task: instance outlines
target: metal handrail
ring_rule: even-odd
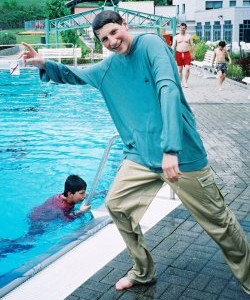
[[[94,179],[94,181],[92,185],[91,190],[88,197],[85,202],[86,205],[89,205],[91,202],[96,190],[97,186],[98,183],[101,176],[107,160],[110,152],[110,150],[114,142],[119,136],[119,134],[115,134],[109,141],[106,147],[100,163]]]
[[[107,160],[112,146],[114,142],[119,136],[119,134],[114,134],[110,139],[106,147],[100,163],[94,179],[94,181],[92,185],[91,190],[87,199],[86,200],[84,205],[89,205],[91,202],[96,190],[97,186],[98,183],[101,176]],[[175,199],[175,193],[171,187],[170,188],[170,199]]]

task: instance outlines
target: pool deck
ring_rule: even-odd
[[[114,283],[125,274],[133,265],[115,228],[109,225],[96,234],[96,238],[106,235],[106,240],[90,239],[89,244],[83,241],[81,250],[77,252],[78,258],[69,256],[77,250],[73,249],[64,260],[68,260],[68,264],[64,265],[43,279],[35,286],[35,280],[26,283],[7,295],[2,299],[35,300],[93,300],[97,299],[104,300],[120,299],[125,300],[136,299],[147,300],[151,299],[186,300],[202,299],[237,300],[250,299],[250,295],[245,294],[224,261],[218,247],[196,222],[183,205],[179,205],[167,215],[163,210],[158,219],[154,221],[154,226],[149,226],[145,234],[147,244],[152,254],[157,267],[157,282],[149,286],[136,286],[127,291],[117,292],[114,287]],[[216,79],[204,79],[191,74],[190,81],[190,87],[184,90],[187,98],[195,114],[198,127],[204,141],[208,154],[209,161],[215,173],[216,181],[227,203],[237,216],[250,242],[250,206],[249,202],[250,194],[250,163],[249,156],[250,152],[249,129],[250,104],[247,87],[227,80],[222,91],[216,90]],[[96,270],[91,268],[91,261],[95,256],[94,252],[87,254],[87,248],[91,247],[91,243],[94,248],[99,251]],[[86,267],[89,275],[81,278],[72,278],[72,272],[81,271],[85,274]],[[65,286],[56,283],[55,277],[65,277]],[[61,290],[67,287],[67,292],[55,295],[52,291]],[[156,203],[151,208],[151,212],[156,213],[160,210]],[[43,289],[47,288],[48,292],[34,291],[39,288]],[[34,290],[30,291],[24,290],[28,285]],[[73,285],[69,285],[72,280],[79,281]],[[50,266],[42,272],[49,273]],[[162,195],[158,200],[163,202]],[[43,276],[38,273],[37,278]],[[180,202],[176,201],[175,207]]]

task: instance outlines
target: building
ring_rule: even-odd
[[[188,24],[191,33],[195,33],[205,41],[213,41],[224,40],[228,43],[232,44],[233,48],[240,44],[240,42],[250,43],[250,0],[222,0],[224,1],[213,0],[209,1],[205,0],[173,0],[173,3],[176,7],[177,22],[180,23],[184,22]]]

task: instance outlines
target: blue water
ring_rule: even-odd
[[[41,83],[37,71],[31,70],[22,70],[20,76],[12,76],[6,71],[0,71],[0,136],[1,140],[0,147],[0,191],[1,213],[0,224],[0,239],[16,239],[26,234],[29,227],[27,215],[31,212],[32,208],[42,203],[50,196],[63,191],[63,185],[66,178],[69,174],[78,174],[87,181],[89,192],[102,155],[109,138],[113,135],[115,129],[100,93],[90,86],[80,86],[60,85],[52,83]],[[0,288],[2,276],[28,262],[47,250],[62,240],[62,238],[81,227],[90,220],[87,214],[84,218],[78,219],[70,223],[63,223],[59,221],[52,222],[48,227],[45,234],[36,237],[31,243],[32,249],[11,253],[0,259]],[[121,159],[121,145],[118,141],[113,147],[102,178],[98,186],[97,191],[108,189]],[[93,209],[99,207],[104,201],[103,197],[96,197],[91,205]]]

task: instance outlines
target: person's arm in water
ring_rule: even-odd
[[[82,216],[83,214],[91,209],[91,207],[92,206],[83,204],[80,208],[79,210],[73,212],[71,215],[75,218]]]

